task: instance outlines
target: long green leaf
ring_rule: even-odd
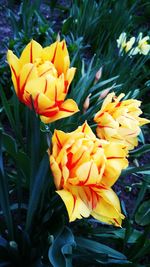
[[[9,191],[7,177],[5,175],[3,164],[2,144],[2,135],[0,130],[0,201],[1,207],[3,211],[5,218],[6,223],[8,230],[10,240],[13,240],[13,228],[12,217],[10,209],[9,196]]]
[[[102,253],[108,255],[108,257],[110,257],[116,259],[125,260],[127,259],[125,255],[120,252],[115,250],[110,247],[100,243],[99,242],[87,239],[86,238],[76,237],[75,240],[77,244],[77,246],[81,247],[93,252],[98,253]]]
[[[65,227],[59,234],[54,241],[51,246],[49,250],[48,256],[51,263],[53,267],[72,267],[72,246],[75,244],[74,237],[71,231],[68,227]]]
[[[31,189],[31,195],[29,200],[28,213],[27,211],[26,229],[28,230],[30,229],[32,221],[38,206],[40,199],[40,198],[45,181],[45,180],[47,177],[47,173],[49,166],[48,155],[46,154],[41,162],[35,178],[34,181],[33,185]]]

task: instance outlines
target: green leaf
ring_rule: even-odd
[[[6,97],[3,89],[1,85],[0,86],[0,90],[1,98],[4,109],[7,116],[12,129],[13,129],[13,130],[21,145],[23,145],[23,140],[22,135],[20,129],[21,128],[18,128],[16,123],[12,114],[12,110],[11,110],[9,102]]]
[[[150,145],[148,144],[146,144],[142,146],[141,147],[134,150],[130,152],[130,156],[133,157],[139,157],[145,153],[146,153],[150,151]]]
[[[62,34],[67,34],[70,30],[71,28],[70,27],[73,22],[73,18],[71,17],[67,18],[63,23],[62,30]]]
[[[4,171],[3,162],[2,144],[2,134],[0,130],[0,205],[4,214],[5,219],[8,230],[9,236],[12,241],[13,239],[13,228],[12,217],[10,209],[9,196],[9,191],[7,178]]]
[[[14,130],[16,130],[15,122],[13,117],[12,114],[8,100],[6,98],[5,94],[1,85],[0,86],[0,92],[3,106],[7,116],[11,125]]]
[[[142,226],[144,226],[150,224],[150,200],[143,202],[138,209],[135,215],[135,219],[136,223]]]
[[[29,166],[30,162],[29,158],[26,153],[25,153],[22,151],[18,151],[17,144],[15,139],[9,135],[5,133],[2,133],[2,146],[5,151],[14,159],[18,167],[25,175],[27,180],[29,179],[30,170]]]
[[[17,150],[17,145],[15,139],[10,136],[10,135],[3,133],[2,138],[2,143],[4,147],[9,154],[13,156],[14,155],[16,154]]]
[[[27,214],[26,228],[28,231],[31,226],[34,214],[37,209],[40,199],[41,195],[45,182],[47,178],[47,173],[49,166],[49,164],[48,155],[46,154],[41,162],[38,170],[33,184],[31,190],[32,188],[31,195],[29,201],[28,211]]]
[[[75,239],[75,240],[77,244],[77,246],[81,247],[90,251],[97,253],[102,253],[108,255],[108,257],[121,260],[127,260],[126,256],[125,255],[121,253],[116,250],[115,250],[110,247],[95,241],[79,237],[78,237],[76,238]]]
[[[72,246],[75,245],[74,237],[71,231],[68,227],[65,227],[59,234],[54,241],[49,250],[48,255],[50,261],[53,267],[72,267]]]
[[[121,175],[124,176],[126,176],[130,174],[135,173],[148,174],[149,176],[150,172],[150,165],[149,164],[145,164],[147,165],[136,167],[129,167],[125,170],[123,170]]]

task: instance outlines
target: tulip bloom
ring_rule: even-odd
[[[70,62],[68,51],[66,45],[65,40],[61,41],[62,42],[57,41],[48,47],[44,48],[38,43],[33,40],[25,47],[19,59],[14,55],[12,51],[8,50],[7,59],[11,69],[12,79],[14,85],[15,91],[20,101],[31,108],[34,108],[35,112],[39,114],[43,122],[47,123],[72,115],[78,111],[77,104],[71,99],[65,100],[68,92],[69,86],[74,76],[75,72],[75,68],[69,68]]]
[[[55,130],[52,140],[52,153],[50,156],[50,166],[54,177],[54,181],[57,189],[57,192],[64,202],[68,212],[70,222],[83,217],[87,217],[91,215],[95,218],[103,222],[110,224],[114,224],[119,227],[124,216],[121,213],[120,205],[118,197],[110,187],[113,185],[118,178],[122,170],[128,166],[128,162],[126,158],[126,152],[123,148],[122,144],[117,144],[98,139],[92,131],[88,124],[84,122],[84,124],[71,133],[66,133],[59,130]]]
[[[97,128],[96,131],[99,138],[105,139],[111,141],[119,142],[123,144],[126,149],[130,150],[134,148],[134,147],[138,145],[138,141],[137,136],[139,135],[140,131],[140,126],[150,122],[149,120],[142,118],[138,117],[142,112],[140,108],[141,102],[137,100],[133,99],[126,100],[120,101],[124,96],[124,94],[120,94],[117,98],[114,93],[109,93],[111,94],[108,94],[103,103],[100,111],[96,113],[94,120],[97,124]]]

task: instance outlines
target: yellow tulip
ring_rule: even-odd
[[[67,95],[70,83],[71,83],[75,73],[75,68],[70,68],[70,61],[68,51],[66,45],[65,40],[61,41],[62,42],[57,41],[48,47],[44,48],[38,43],[33,40],[25,47],[19,59],[14,55],[12,51],[8,50],[7,59],[11,69],[12,79],[16,93],[20,101],[31,108],[33,107],[36,113],[40,114],[42,122],[48,123],[71,115],[78,111],[77,103],[71,99],[64,100]]]
[[[139,135],[140,131],[140,126],[150,122],[149,120],[142,118],[138,116],[143,113],[142,112],[140,108],[141,102],[137,100],[133,99],[126,100],[120,101],[124,96],[124,94],[120,94],[117,98],[114,93],[109,93],[111,94],[108,94],[104,101],[100,111],[95,114],[94,120],[97,124],[97,128],[96,130],[98,137],[106,140],[118,142],[123,144],[125,149],[130,150],[134,148],[134,147],[138,145],[138,140],[137,136]]]
[[[118,178],[122,170],[128,166],[127,156],[122,144],[117,144],[96,138],[96,136],[86,122],[83,125],[78,127],[75,131],[68,133],[59,130],[55,130],[52,140],[52,153],[50,155],[50,165],[54,178],[54,180],[58,193],[64,202],[67,209],[70,221],[73,221],[78,218],[87,217],[91,215],[95,218],[101,221],[118,226],[120,226],[121,222],[124,217],[121,213],[119,200],[117,196],[110,187],[113,185]]]

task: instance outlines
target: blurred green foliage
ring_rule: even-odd
[[[7,17],[10,21],[12,36],[6,40],[5,46],[19,55],[23,48],[33,37],[43,45],[47,45],[56,39],[55,25],[56,21],[51,19],[47,20],[41,12],[41,6],[44,2],[51,10],[51,14],[55,14],[56,10],[61,14],[60,38],[65,38],[70,52],[71,64],[77,67],[77,72],[68,96],[76,100],[81,111],[72,117],[58,121],[48,126],[43,125],[35,114],[19,103],[14,91],[11,87],[10,72],[4,58],[4,52],[0,53],[1,64],[0,69],[0,93],[1,97],[0,114],[1,118],[0,127],[0,247],[0,266],[44,267],[52,266],[56,267],[87,266],[126,266],[145,267],[149,266],[150,241],[149,237],[150,227],[150,212],[149,203],[150,181],[150,164],[140,164],[141,157],[150,151],[149,145],[145,137],[148,132],[148,128],[144,126],[143,133],[140,137],[141,146],[130,153],[132,161],[138,160],[138,166],[132,165],[122,173],[121,181],[124,181],[128,174],[134,173],[139,176],[138,195],[132,215],[127,213],[125,204],[122,200],[122,208],[126,218],[121,229],[105,225],[92,219],[79,221],[69,225],[66,219],[66,212],[63,205],[55,193],[52,176],[49,169],[48,157],[46,151],[55,128],[70,132],[87,119],[94,131],[95,127],[92,121],[93,116],[98,110],[102,102],[100,96],[106,89],[117,93],[124,92],[127,98],[138,98],[143,100],[143,109],[148,118],[150,114],[149,100],[150,80],[149,56],[142,55],[131,58],[127,55],[119,57],[116,40],[123,31],[137,35],[140,31],[149,36],[149,27],[150,5],[149,1],[140,0],[136,1],[129,0],[109,1],[83,0],[68,1],[66,6],[63,1],[29,1],[22,0],[16,10],[16,1],[8,1]],[[90,93],[90,105],[87,111],[83,113],[83,104]],[[99,80],[95,83],[95,75],[102,66],[102,74]]]

